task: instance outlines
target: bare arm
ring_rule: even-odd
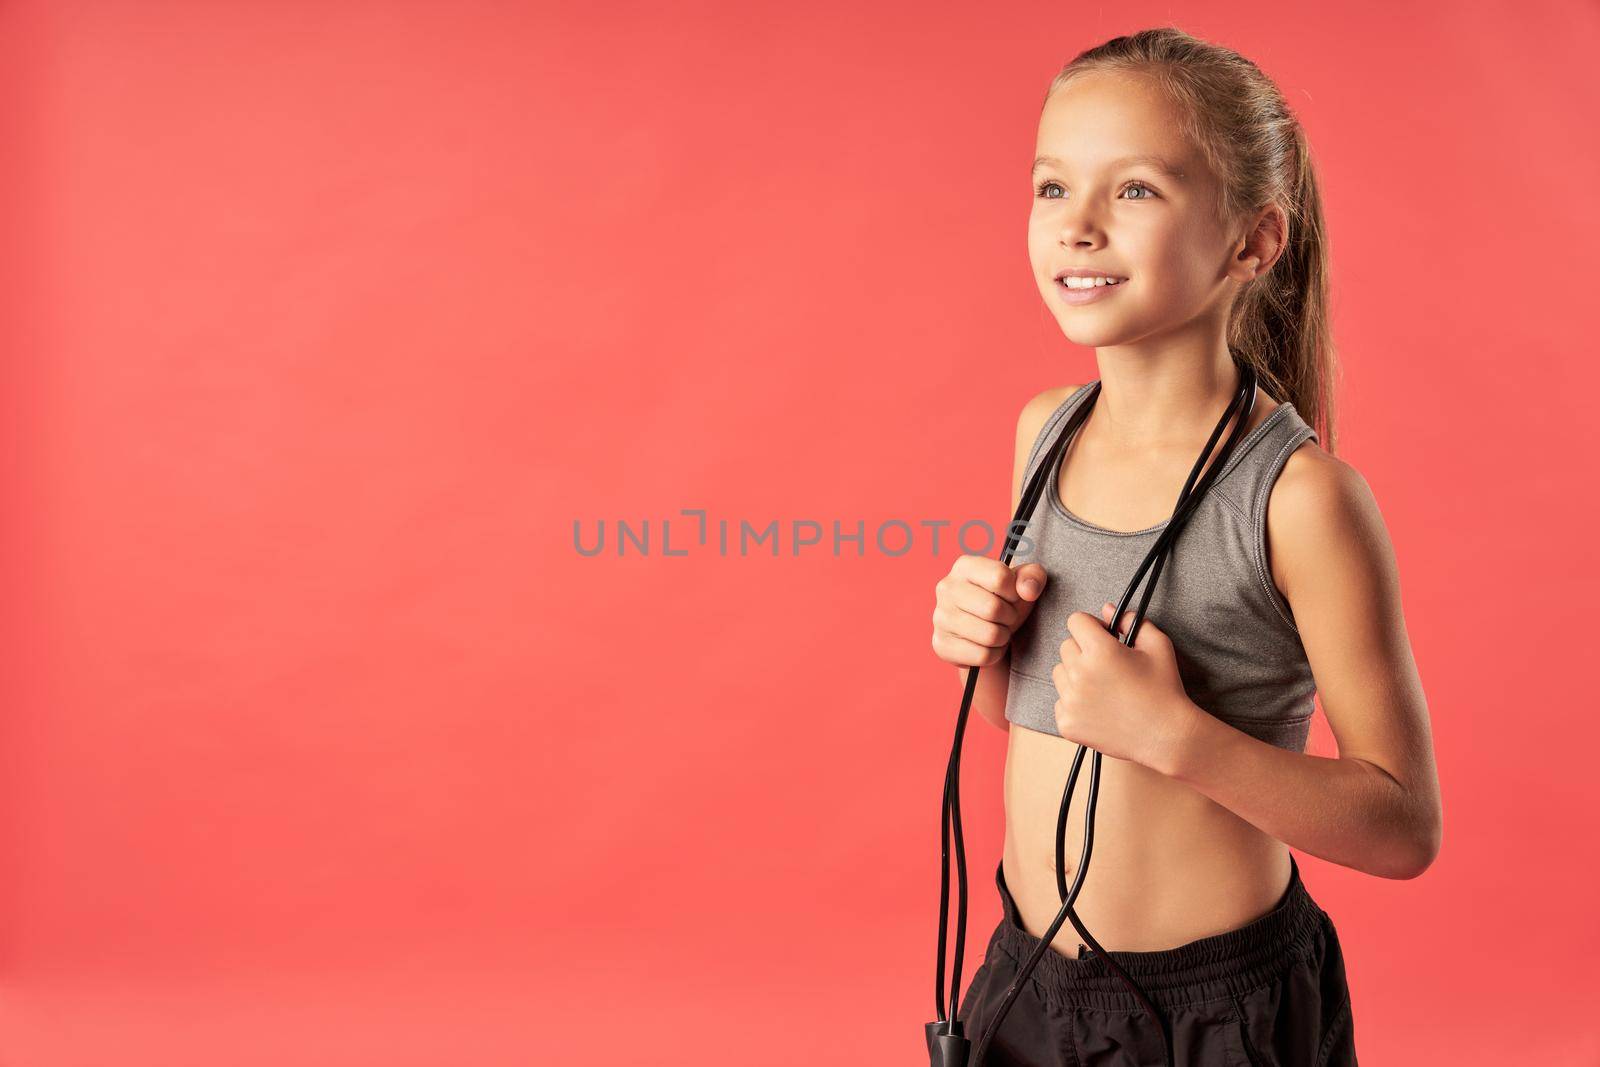
[[[1009,732],[1010,724],[1004,714],[1009,688],[1009,653],[998,663],[979,669],[979,677],[971,711],[1002,731]],[[958,692],[964,693],[968,672],[974,668],[958,667],[957,672],[960,688]]]
[[[1273,489],[1268,510],[1268,552],[1272,575],[1290,604],[1340,753],[1333,759],[1270,746],[1193,707],[1186,742],[1173,748],[1169,764],[1161,769],[1289,845],[1338,864],[1387,878],[1414,878],[1430,867],[1442,843],[1442,813],[1427,705],[1405,627],[1396,562],[1385,524],[1367,483],[1353,467],[1313,447],[1302,447],[1291,457]]]

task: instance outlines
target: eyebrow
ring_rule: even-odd
[[[1150,167],[1163,174],[1176,180],[1183,180],[1185,175],[1168,161],[1156,155],[1145,154],[1121,158],[1111,162],[1110,167],[1114,169],[1126,166],[1142,165]],[[1060,160],[1051,156],[1043,155],[1036,158],[1031,173],[1036,173],[1044,165],[1060,165]]]

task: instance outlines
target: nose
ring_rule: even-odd
[[[1086,201],[1061,207],[1058,239],[1063,247],[1084,248],[1094,248],[1104,244],[1104,234],[1097,217]]]

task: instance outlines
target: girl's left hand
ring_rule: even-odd
[[[1070,636],[1060,647],[1061,660],[1052,670],[1052,680],[1060,696],[1053,708],[1059,735],[1110,756],[1158,769],[1167,765],[1188,734],[1192,714],[1199,711],[1185,692],[1171,640],[1146,616],[1131,647],[1121,643],[1135,612],[1125,612],[1115,637],[1108,628],[1116,607],[1110,602],[1103,604],[1100,621],[1085,611],[1074,612],[1065,620]]]

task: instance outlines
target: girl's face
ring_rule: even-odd
[[[1228,276],[1232,254],[1241,247],[1215,216],[1218,188],[1203,159],[1179,132],[1175,108],[1152,83],[1139,77],[1097,72],[1076,77],[1051,95],[1040,117],[1028,238],[1031,264],[1041,293],[1067,338],[1075,343],[1098,348],[1123,345],[1194,331],[1208,343],[1224,335],[1228,307],[1236,287],[1254,270],[1246,261],[1231,263],[1236,277]],[[1073,267],[1124,281],[1087,290],[1067,289],[1057,276]]]

